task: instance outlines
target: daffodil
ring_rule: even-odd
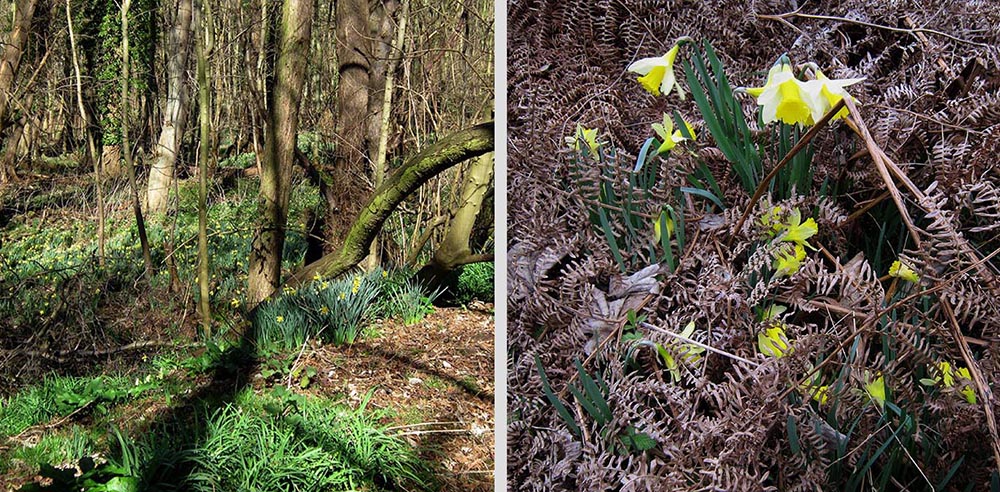
[[[822,379],[822,374],[817,373],[811,382],[802,384],[800,387],[803,393],[810,395],[810,398],[816,401],[821,405],[825,405],[829,398],[829,385],[821,385]]]
[[[779,358],[784,356],[790,354],[793,350],[789,343],[783,327],[779,324],[758,333],[758,349],[765,355]]]
[[[975,392],[970,385],[964,385],[960,391],[961,394],[966,398],[967,402],[974,405],[977,401]],[[962,367],[956,369],[956,373],[965,380],[971,381],[971,376],[968,368]]]
[[[680,84],[676,82],[673,66],[680,48],[680,44],[676,44],[665,54],[658,57],[645,58],[635,61],[626,70],[639,74],[638,81],[643,87],[654,96],[668,95],[676,85],[678,96],[683,100],[685,96]]]
[[[280,316],[276,316],[275,321],[280,324],[281,323],[284,321],[284,317],[279,315]]]
[[[325,315],[329,313],[329,309],[328,307],[324,305],[319,309],[320,314]]]
[[[818,121],[839,102],[845,97],[851,97],[852,102],[855,99],[844,90],[844,87],[855,84],[866,79],[864,78],[842,79],[829,79],[819,70],[815,70],[816,79],[805,82],[806,89],[814,94],[814,98],[815,104],[812,115],[813,120]],[[844,106],[837,114],[832,117],[831,121],[845,117],[848,113],[848,109]]]
[[[782,214],[782,207],[778,206],[774,206],[764,213],[760,220],[761,225],[766,229],[768,234],[772,237],[781,231],[785,227],[780,221]]]
[[[578,124],[573,136],[564,138],[566,142],[571,149],[577,152],[581,152],[581,141],[586,145],[591,156],[598,156],[602,144],[597,139],[597,129],[592,129],[586,128]]]
[[[932,366],[932,372],[936,374],[934,378],[924,378],[919,381],[923,384],[929,386],[940,384],[946,388],[954,387],[955,383],[955,375],[964,380],[971,380],[971,376],[968,368],[964,367],[958,367],[953,370],[950,363],[946,361],[942,361]],[[964,397],[968,403],[975,404],[977,401],[975,392],[970,385],[966,384],[959,391]]]
[[[231,307],[234,308],[238,308],[240,304],[240,303],[239,299],[233,298],[230,302]]]
[[[791,249],[778,254],[773,265],[776,271],[775,276],[790,276],[800,269],[806,256],[804,247],[800,244],[796,243]]]
[[[678,363],[669,350],[662,345],[656,343],[656,348],[672,378],[674,382],[680,381],[680,373]],[[691,344],[680,344],[675,353],[684,360],[690,362],[695,362],[699,358],[698,354],[704,352],[704,348]],[[692,337],[695,327],[694,321],[690,321],[679,335],[689,339]]]
[[[866,373],[865,380],[865,389],[871,400],[877,404],[880,409],[884,408],[884,404],[886,399],[886,388],[884,378],[881,374],[877,374],[877,377],[873,380],[869,379],[869,377]]]
[[[891,264],[889,271],[890,276],[899,278],[914,283],[919,283],[919,277],[912,268],[898,260],[896,260]]]
[[[666,223],[667,237],[671,237],[675,228],[673,221],[666,210],[663,210],[658,219],[654,220],[654,241],[657,243],[661,242],[662,228],[661,224]]]
[[[818,233],[818,226],[813,218],[809,218],[804,222],[801,221],[801,213],[797,207],[789,213],[788,224],[782,226],[785,232],[780,238],[782,241],[793,242],[799,245],[807,246],[814,250],[807,240]]]
[[[758,105],[762,107],[762,119],[765,124],[779,120],[790,125],[799,124],[805,126],[814,124],[814,108],[818,107],[818,93],[796,78],[785,55],[769,71],[767,79],[763,87],[746,89],[746,92],[756,97]]]
[[[668,152],[680,142],[688,139],[680,129],[673,129],[673,120],[664,112],[662,124],[656,123],[652,124],[652,128],[657,134],[662,142],[657,151],[658,154],[664,154]],[[692,141],[696,138],[694,131],[690,123],[682,120]]]

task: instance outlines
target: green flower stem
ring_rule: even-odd
[[[792,161],[792,160],[815,136],[845,105],[844,99],[842,99],[829,111],[805,134],[776,166],[760,182],[755,192],[733,230],[734,234],[727,242],[727,248],[730,247],[734,237],[742,227],[756,203],[760,199],[771,180],[775,177],[782,168]]]

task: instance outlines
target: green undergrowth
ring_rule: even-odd
[[[352,344],[365,335],[373,336],[377,334],[379,321],[391,318],[400,319],[407,326],[417,323],[434,310],[433,302],[441,290],[429,290],[418,283],[410,270],[389,271],[376,269],[371,272],[349,276],[336,280],[326,280],[318,276],[308,283],[297,288],[285,287],[281,294],[259,306],[254,313],[252,334],[257,346],[264,349],[276,349],[292,350],[300,347],[308,340],[319,340],[337,345]]]
[[[493,262],[482,262],[465,265],[459,275],[456,296],[456,301],[460,304],[465,305],[474,300],[478,300],[484,302],[493,302],[494,298],[494,275],[495,267]]]
[[[102,312],[120,303],[134,303],[140,291],[143,263],[136,225],[130,211],[124,208],[108,215],[106,227],[105,265],[98,267],[97,226],[95,220],[79,220],[79,211],[92,209],[90,191],[66,193],[53,190],[39,193],[30,200],[47,200],[43,211],[15,216],[0,232],[4,238],[0,246],[0,326],[10,328],[4,332],[17,339],[27,338],[23,334],[73,324],[78,334],[105,328]],[[257,182],[242,178],[230,189],[213,188],[209,194],[208,224],[212,306],[215,317],[224,323],[237,318],[235,310],[245,304],[247,265],[256,214]],[[179,186],[177,213],[166,217],[147,217],[147,232],[152,248],[152,259],[157,271],[148,290],[142,287],[144,302],[150,302],[151,311],[171,311],[169,288],[171,282],[165,245],[173,244],[173,251],[169,258],[176,267],[181,290],[191,294],[198,302],[197,273],[197,186],[184,182]],[[291,194],[289,227],[283,258],[284,268],[292,269],[301,263],[306,247],[304,215],[319,205],[318,189],[301,180]],[[125,188],[121,183],[109,182],[110,193],[106,201],[126,203]]]
[[[0,401],[0,442],[5,442],[0,455],[0,481],[37,475],[44,478],[19,490],[193,490],[197,491],[340,490],[433,490],[432,466],[419,458],[411,445],[396,437],[382,424],[388,414],[369,405],[371,393],[355,409],[335,399],[299,394],[277,383],[274,387],[243,388],[228,396],[210,392],[193,399],[189,395],[198,393],[195,381],[204,376],[236,370],[250,352],[237,344],[209,344],[194,357],[167,353],[149,359],[146,372],[130,376],[81,378],[53,376]],[[273,352],[266,359],[286,362],[261,365],[261,377],[267,372],[281,380],[293,373],[294,353]],[[165,405],[165,411],[158,417],[135,419],[137,409]],[[308,370],[293,374],[308,385]]]

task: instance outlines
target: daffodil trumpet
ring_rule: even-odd
[[[664,55],[640,59],[630,64],[627,70],[640,75],[637,80],[643,87],[654,96],[668,95],[675,87],[679,97],[682,101],[686,97],[681,86],[677,81],[673,68],[681,45],[691,41],[691,38],[685,36],[677,39],[674,45]]]
[[[756,88],[741,88],[736,90],[754,96],[761,109],[761,117],[764,124],[780,121],[790,125],[812,126],[821,121],[840,119],[847,116],[848,110],[839,103],[846,98],[855,99],[843,88],[865,80],[864,78],[838,79],[830,79],[824,75],[815,63],[810,62],[802,66],[812,68],[814,75],[812,80],[803,81],[796,77],[787,55],[782,55],[769,71],[764,85]]]

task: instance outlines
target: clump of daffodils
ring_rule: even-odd
[[[769,71],[765,84],[761,87],[744,89],[747,93],[757,98],[757,102],[761,109],[761,117],[765,124],[778,121],[791,125],[812,126],[845,97],[851,97],[844,88],[864,80],[864,78],[844,79],[828,79],[819,69],[814,69],[814,79],[804,81],[796,77],[787,55],[783,55]],[[833,120],[845,117],[848,111],[844,108],[833,116]]]

